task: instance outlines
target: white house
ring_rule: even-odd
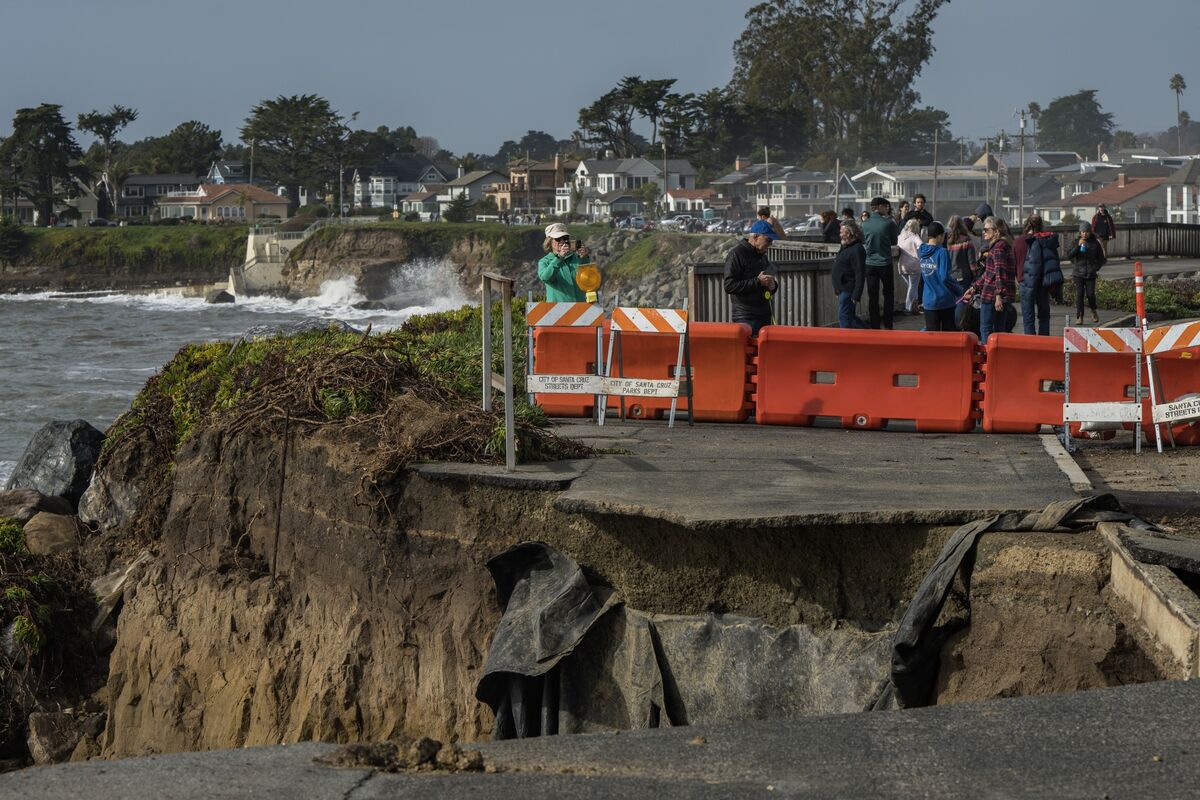
[[[1166,221],[1171,223],[1200,224],[1200,159],[1192,159],[1169,177],[1166,183]]]
[[[917,193],[925,195],[930,211],[936,218],[944,220],[955,214],[970,215],[986,198],[989,179],[995,181],[998,177],[981,166],[939,166],[937,172],[937,188],[934,192],[934,171],[932,165],[921,166],[875,166],[851,177],[857,189],[859,202],[866,203],[878,195],[887,198],[895,205],[902,199],[911,200]]]
[[[496,170],[477,170],[463,174],[446,183],[445,189],[436,196],[439,214],[443,216],[453,199],[464,196],[471,203],[481,200],[484,195],[492,190],[493,185],[507,181],[507,177]],[[459,172],[463,173],[460,167]]]
[[[351,179],[353,190],[353,203],[356,208],[370,207],[390,210],[399,206],[400,201],[407,196],[418,191],[423,184],[444,183],[448,177],[428,158],[418,153],[394,155],[387,166],[368,170],[356,168]]]
[[[710,207],[716,196],[716,191],[710,188],[703,189],[676,189],[668,190],[666,197],[666,206],[668,211],[672,213],[702,211]]]
[[[573,174],[571,184],[555,190],[555,209],[558,214],[576,213],[595,219],[608,217],[617,206],[622,211],[629,210],[630,202],[619,203],[615,206],[604,196],[616,192],[628,192],[652,183],[662,188],[663,184],[663,162],[639,157],[622,159],[585,159],[580,161]],[[665,166],[667,171],[666,189],[695,189],[698,173],[687,159],[667,159]],[[573,204],[573,188],[579,202]],[[638,212],[643,204],[639,203]]]

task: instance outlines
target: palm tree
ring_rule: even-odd
[[[1181,95],[1187,87],[1184,79],[1181,74],[1177,73],[1170,78],[1170,89],[1176,93],[1177,101],[1177,121],[1178,143],[1177,155],[1181,153],[1183,149],[1182,142],[1182,126],[1179,121],[1181,111],[1180,107]]]

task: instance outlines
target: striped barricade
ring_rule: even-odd
[[[671,398],[668,427],[673,427],[679,396],[683,391],[688,400],[689,425],[694,423],[690,380],[680,380],[685,373],[684,365],[687,361],[686,374],[690,376],[690,359],[688,351],[688,312],[683,309],[616,307],[611,314],[611,328],[605,375],[605,394],[621,397],[620,414],[625,419],[625,397],[648,397]],[[622,333],[641,334],[678,335],[679,339],[672,376],[664,379],[649,377],[625,377],[621,337]],[[605,409],[602,402],[600,416],[600,425],[604,423]],[[617,358],[617,376],[612,371],[614,354]]]
[[[1189,441],[1195,439],[1195,432],[1171,426],[1181,426],[1200,419],[1200,395],[1195,393],[1200,387],[1195,380],[1163,380],[1189,366],[1182,361],[1176,363],[1170,358],[1160,363],[1156,357],[1179,351],[1187,351],[1200,345],[1200,322],[1189,322],[1151,329],[1145,333],[1145,349],[1152,391],[1151,420],[1159,451],[1162,446],[1162,429],[1158,426],[1165,426],[1168,438],[1174,446],[1180,440]],[[1183,391],[1170,401],[1164,399],[1171,394],[1164,392],[1164,383],[1186,384],[1172,387],[1172,393]],[[1191,352],[1182,352],[1182,357],[1191,357]],[[1193,371],[1186,370],[1190,377]]]
[[[602,380],[604,311],[598,304],[582,302],[542,302],[526,303],[527,345],[527,390],[531,402],[536,402],[551,415],[587,417],[594,414],[598,407],[597,401],[603,394]],[[581,399],[589,395],[595,398],[590,401]]]
[[[1072,449],[1071,438],[1068,434],[1071,423],[1093,423],[1121,425],[1128,423],[1140,427],[1143,417],[1141,355],[1144,348],[1141,328],[1079,328],[1065,327],[1063,338],[1064,364],[1064,388],[1063,405],[1064,441],[1068,450]],[[1071,355],[1079,357],[1094,353],[1114,354],[1129,354],[1133,356],[1135,378],[1133,399],[1095,402],[1071,403]],[[1140,429],[1135,433],[1135,450],[1140,453],[1142,439]]]

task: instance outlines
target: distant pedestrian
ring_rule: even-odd
[[[787,236],[783,228],[773,214],[769,206],[763,206],[758,208],[757,215],[758,220],[763,221],[770,225],[774,232],[777,239],[786,240]]]
[[[950,255],[957,274],[957,279],[965,286],[971,285],[975,279],[975,268],[978,254],[978,250],[964,219],[956,214],[950,218],[946,226],[946,236],[945,245]]]
[[[903,307],[906,314],[913,314],[920,303],[918,292],[921,282],[922,270],[919,251],[923,243],[920,234],[921,225],[919,220],[913,218],[906,223],[900,233],[898,241],[898,265],[899,273],[907,288]]]
[[[1045,231],[1042,217],[1032,213],[1024,225],[1023,234],[1017,241],[1022,247],[1014,246],[1014,256],[1020,251],[1025,253],[1021,281],[1021,303],[1024,333],[1028,335],[1049,336],[1051,287],[1064,281],[1060,263],[1058,234]]]
[[[962,292],[952,275],[953,263],[948,251],[944,246],[945,230],[941,223],[931,222],[926,229],[927,241],[919,246],[919,261],[923,282],[922,294],[926,331],[957,331],[955,311],[959,296]],[[913,217],[908,224],[914,227],[919,226],[919,220]]]
[[[965,293],[964,300],[971,300],[976,293],[981,298],[980,317],[980,342],[986,344],[992,332],[1003,327],[1009,309],[1016,297],[1015,266],[1013,261],[1011,244],[1003,237],[997,218],[989,215],[984,221],[982,230],[987,247],[982,273]]]
[[[867,328],[866,324],[857,316],[856,305],[861,299],[865,283],[865,269],[866,253],[861,241],[861,234],[855,222],[851,220],[841,220],[839,227],[839,239],[841,247],[835,259],[832,271],[833,284],[839,307],[839,328]]]
[[[902,234],[903,232],[903,227],[911,210],[911,204],[906,200],[901,200],[898,205],[897,218]]]
[[[844,207],[841,212],[841,218],[846,220],[855,221],[855,213],[853,209],[848,207]]]
[[[1091,311],[1092,323],[1099,323],[1095,290],[1097,275],[1106,260],[1106,256],[1089,223],[1081,222],[1079,226],[1079,235],[1071,249],[1070,258],[1073,264],[1073,276],[1075,288],[1076,315],[1075,320],[1076,325],[1082,325],[1085,295]]]
[[[906,215],[901,218],[901,224],[905,223],[914,218],[919,220],[921,228],[927,228],[933,220],[932,214],[926,208],[926,198],[922,193],[918,193],[914,196],[912,209]]]
[[[825,210],[821,215],[822,234],[824,243],[835,244],[840,243],[840,225],[837,213],[832,210]]]
[[[731,320],[750,325],[752,335],[757,335],[761,328],[772,323],[772,297],[777,288],[776,272],[766,255],[772,241],[778,238],[772,226],[766,220],[757,220],[751,226],[746,236],[729,252],[725,263],[723,281],[725,292],[730,295],[732,309]]]
[[[893,329],[895,284],[891,249],[898,244],[899,230],[894,220],[890,218],[890,203],[886,198],[877,197],[872,200],[872,212],[862,227],[864,246],[866,250],[866,269],[869,325],[874,329]]]
[[[859,216],[859,221],[864,223],[871,217],[871,212],[867,211],[868,210],[863,210]]]
[[[1107,255],[1107,243],[1116,236],[1116,223],[1104,204],[1099,204],[1091,222],[1092,234],[1100,245],[1106,257]]]

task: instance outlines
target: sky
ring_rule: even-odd
[[[454,152],[491,153],[532,128],[566,139],[576,125],[577,113],[627,75],[677,78],[676,90],[698,92],[729,83],[733,67],[732,45],[745,26],[746,0],[509,0],[493,2],[450,0],[289,0],[285,2],[149,0],[0,0],[4,34],[0,59],[0,136],[10,132],[14,110],[44,102],[61,103],[66,117],[119,104],[136,108],[140,118],[120,135],[127,141],[164,134],[180,122],[196,118],[234,140],[252,105],[266,98],[311,93],[323,96],[343,115],[358,111],[357,127],[410,125]],[[924,101],[949,112],[954,135],[976,139],[1019,126],[1013,112],[1035,99],[1044,107],[1055,97],[1095,87],[1104,110],[1114,113],[1118,129],[1153,132],[1174,125],[1175,99],[1167,84],[1176,71],[1195,85],[1183,95],[1184,108],[1200,119],[1199,0],[951,0],[935,19],[935,54],[915,83]]]

